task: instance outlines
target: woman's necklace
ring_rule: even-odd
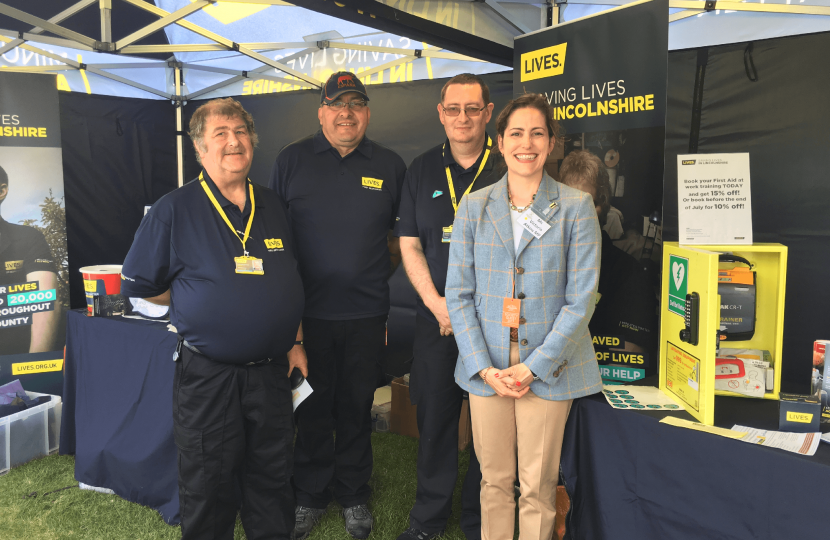
[[[523,213],[526,210],[532,205],[535,200],[536,193],[534,193],[530,202],[526,206],[522,207],[518,207],[513,203],[512,198],[509,187],[508,188],[508,196],[510,209],[519,213]]]

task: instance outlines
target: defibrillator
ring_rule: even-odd
[[[754,336],[756,320],[756,273],[752,269],[754,265],[745,258],[731,254],[721,254],[718,262],[725,263],[736,262],[747,266],[718,270],[718,292],[720,296],[720,323],[722,339],[730,341],[743,341],[750,340]]]

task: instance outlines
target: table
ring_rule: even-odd
[[[659,419],[667,414],[625,411],[612,408],[600,394],[575,401],[567,423],[561,461],[564,482],[572,502],[568,523],[568,534],[571,539],[656,540],[714,539],[733,540],[777,540],[792,538],[824,537],[830,529],[827,494],[830,487],[830,445],[821,442],[815,457],[807,457],[775,449],[765,448],[717,436],[659,424]],[[777,429],[777,401],[717,396],[715,425],[731,428],[735,423],[763,429]]]
[[[86,310],[67,312],[67,338],[60,449],[60,454],[75,454],[75,480],[94,486],[108,488],[124,499],[156,509],[167,524],[174,525],[180,523],[175,448],[173,440],[172,404],[174,371],[173,353],[177,343],[177,335],[168,331],[166,323],[117,317],[86,317]]]

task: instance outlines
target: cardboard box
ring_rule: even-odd
[[[790,394],[781,393],[779,403],[779,431],[802,433],[811,433],[820,431],[821,404],[817,396]]]
[[[404,383],[404,379],[401,377],[393,380],[391,384],[392,392],[392,402],[390,424],[390,431],[396,434],[419,438],[417,423],[417,407],[410,403],[409,386]],[[459,431],[458,446],[459,450],[465,450],[469,445],[472,439],[472,430],[470,418],[469,401],[466,397],[463,401],[459,421]]]
[[[403,376],[393,380],[391,384],[392,392],[392,405],[390,423],[390,428],[392,433],[418,438],[419,434],[417,426],[416,406],[411,404],[408,385],[404,383]]]
[[[458,447],[460,451],[466,450],[472,441],[472,430],[469,404],[469,400],[466,396],[462,403],[459,425],[459,438]]]

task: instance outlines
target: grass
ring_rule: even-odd
[[[180,528],[166,525],[156,511],[124,500],[119,497],[73,488],[46,495],[50,491],[77,484],[74,478],[74,457],[56,455],[38,459],[13,469],[0,479],[0,540],[62,540],[66,539],[105,540],[131,539],[135,540],[180,539]],[[408,527],[408,515],[415,498],[417,439],[392,434],[373,433],[374,468],[371,483],[373,494],[370,505],[376,524],[369,540],[393,540]],[[347,540],[351,538],[345,531],[339,505],[332,503],[324,517],[312,533],[309,540]],[[453,513],[443,538],[447,540],[465,540],[458,523],[460,513],[460,486],[467,468],[469,454],[462,452],[459,461],[459,475],[453,505]],[[241,540],[246,537],[238,521],[233,538]],[[30,492],[38,492],[37,497],[23,498]]]

